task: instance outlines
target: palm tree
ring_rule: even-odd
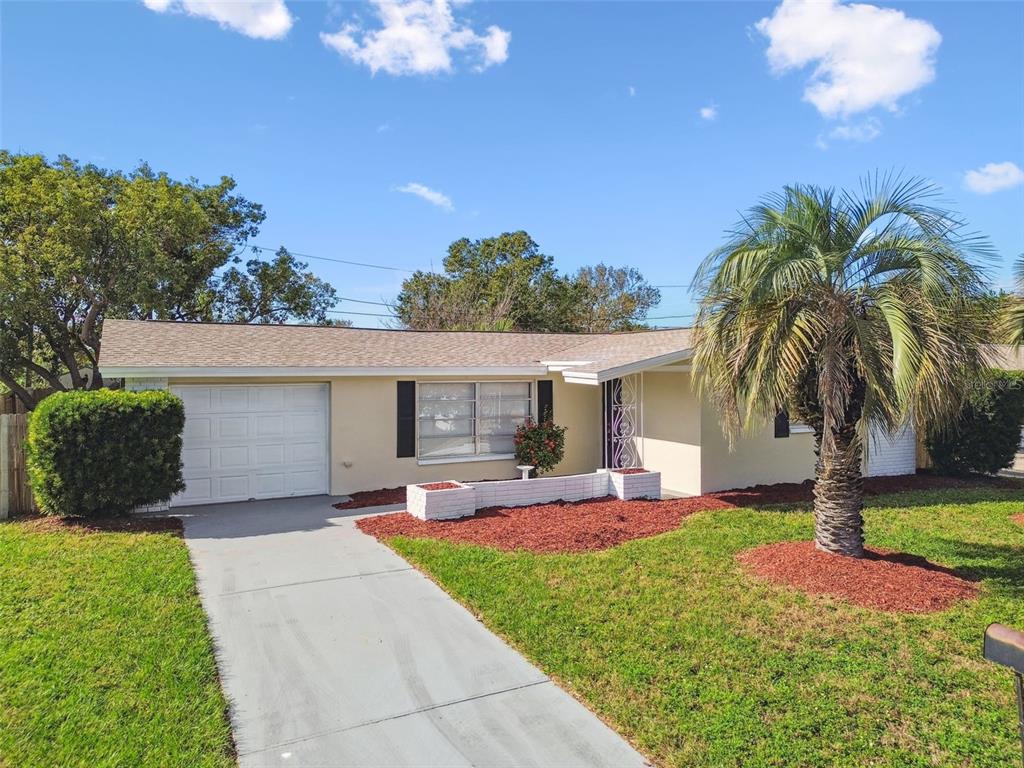
[[[1006,329],[1007,342],[1014,345],[1024,345],[1024,253],[1018,257],[1015,267],[1015,272],[1017,287],[1017,293],[1009,298],[1004,317]]]
[[[937,190],[922,180],[876,177],[864,181],[856,193],[806,186],[788,187],[751,210],[723,247],[710,254],[700,267],[695,285],[703,294],[695,326],[694,368],[699,392],[719,407],[730,443],[784,411],[813,428],[817,455],[814,494],[815,542],[819,549],[842,555],[864,556],[862,458],[868,423],[893,431],[912,418],[920,425],[937,422],[957,412],[965,392],[983,370],[984,320],[976,308],[986,289],[979,261],[992,253],[984,239],[964,233],[962,221],[933,203]]]

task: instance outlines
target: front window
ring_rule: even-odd
[[[419,383],[417,408],[419,444],[419,459],[436,459],[514,454],[513,437],[517,427],[532,414],[531,382],[496,382],[460,383]]]

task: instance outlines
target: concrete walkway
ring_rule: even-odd
[[[356,515],[333,509],[327,496],[191,508],[181,511],[204,606],[210,618],[224,688],[232,706],[231,717],[242,768],[254,766],[577,766],[645,766],[647,762],[606,725],[490,632],[433,583],[384,546],[354,527]]]

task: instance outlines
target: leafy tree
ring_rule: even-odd
[[[254,259],[247,261],[244,272],[233,266],[224,272],[213,284],[214,300],[212,309],[213,319],[231,322],[267,324],[284,322],[293,316],[321,324],[329,323],[327,312],[336,302],[336,292],[331,285],[306,271],[307,264],[298,261],[282,246],[272,262]],[[347,324],[347,321],[335,321],[335,324]]]
[[[252,267],[246,276],[230,270],[221,277],[218,272],[234,258],[233,254],[256,234],[265,214],[260,206],[234,194],[235,181],[226,176],[213,185],[176,181],[144,164],[128,174],[83,165],[63,156],[51,164],[39,155],[18,155],[0,150],[0,381],[31,408],[36,403],[28,384],[32,378],[55,390],[100,388],[104,382],[96,370],[101,350],[102,323],[105,317],[190,320],[215,320],[245,306],[258,317],[283,316],[273,312],[282,290],[298,319],[315,319],[322,314],[323,284],[313,278],[308,299],[300,297],[295,283],[311,280],[310,275],[285,275],[304,266],[279,259],[269,271]]]
[[[570,280],[569,293],[573,300],[571,308],[574,330],[589,332],[624,331],[644,327],[644,319],[648,311],[660,302],[660,292],[645,281],[640,271],[634,267],[617,268],[599,264],[580,268]]]
[[[419,271],[404,282],[394,312],[405,327],[418,329],[558,331],[562,332],[622,330],[640,326],[647,310],[661,299],[658,291],[646,283],[635,268],[585,267],[573,276],[559,275],[550,256],[544,254],[526,232],[520,231],[475,241],[463,238],[451,244],[443,264],[444,274]]]
[[[963,234],[963,222],[931,202],[936,190],[922,181],[884,178],[865,183],[858,194],[808,186],[788,187],[754,207],[724,246],[709,255],[697,274],[703,295],[696,323],[694,368],[700,390],[723,411],[726,432],[732,441],[743,431],[759,427],[784,409],[813,428],[817,454],[814,508],[816,545],[824,551],[851,556],[863,556],[862,447],[869,423],[893,430],[912,415],[922,427],[951,417],[959,411],[966,392],[981,376],[986,323],[977,308],[985,287],[976,260],[991,253],[985,241]]]

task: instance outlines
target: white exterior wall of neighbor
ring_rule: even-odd
[[[907,424],[897,431],[895,435],[889,436],[882,429],[872,426],[865,450],[865,476],[887,476],[915,474],[917,466],[917,438],[913,425]]]

